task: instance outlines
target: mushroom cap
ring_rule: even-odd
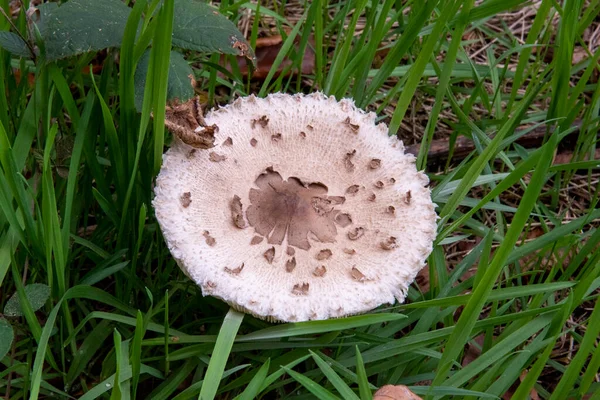
[[[436,215],[425,173],[416,171],[414,155],[404,153],[404,145],[382,124],[375,124],[375,114],[362,111],[349,99],[336,100],[321,93],[291,95],[276,93],[264,98],[252,96],[238,99],[230,105],[209,112],[205,118],[207,125],[216,125],[215,148],[197,150],[177,140],[164,156],[162,168],[156,182],[154,205],[156,216],[170,251],[182,270],[201,287],[203,294],[220,298],[234,307],[265,319],[283,321],[319,320],[365,312],[385,303],[403,302],[409,286],[429,256],[436,233]]]

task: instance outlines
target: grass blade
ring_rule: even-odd
[[[321,358],[317,354],[310,350],[309,351],[312,357],[329,381],[336,389],[344,399],[359,399],[359,398],[337,373]]]
[[[558,137],[555,133],[545,146],[540,160],[521,202],[518,210],[507,233],[505,240],[497,251],[480,283],[473,293],[473,298],[467,304],[456,325],[455,329],[448,340],[445,351],[440,362],[436,377],[432,382],[432,386],[440,385],[446,378],[452,366],[456,361],[476,322],[483,306],[500,272],[519,238],[519,234],[523,228],[546,179],[546,173],[552,161],[552,155],[558,143]]]
[[[297,372],[291,369],[286,367],[282,367],[292,378],[298,382],[313,394],[316,398],[320,399],[329,400],[336,400],[339,398],[334,395],[322,386],[312,380]]]
[[[356,370],[358,381],[359,388],[359,392],[361,400],[371,400],[372,395],[362,356],[357,345],[355,348],[356,354]]]
[[[272,327],[238,337],[236,342],[243,342],[269,339],[314,334],[328,332],[338,330],[350,329],[368,325],[379,324],[406,318],[406,315],[398,314],[383,313],[381,314],[375,314],[356,316],[338,319],[292,323]]]
[[[245,390],[242,392],[238,398],[238,400],[252,400],[256,398],[260,392],[260,390],[267,376],[269,369],[270,363],[270,359],[267,360],[261,367],[247,386]]]
[[[204,380],[204,382],[199,397],[200,400],[213,400],[216,394],[234,341],[244,316],[244,314],[230,309],[224,320],[217,339]]]

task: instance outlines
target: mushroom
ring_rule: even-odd
[[[380,305],[404,301],[409,286],[429,256],[436,233],[436,215],[426,175],[415,168],[415,156],[404,153],[403,143],[389,134],[385,124],[375,124],[375,115],[358,109],[350,99],[337,100],[322,94],[292,95],[277,93],[264,98],[252,96],[238,99],[230,105],[209,112],[205,117],[206,126],[215,126],[215,147],[191,152],[191,147],[178,139],[163,157],[163,165],[156,182],[154,205],[156,216],[170,251],[182,270],[201,287],[203,294],[218,297],[238,309],[273,321],[300,321],[332,318],[366,312]],[[192,201],[186,208],[181,206],[181,193],[189,193]],[[219,162],[214,162],[211,152],[220,155]],[[210,245],[205,238],[203,232],[210,232]]]

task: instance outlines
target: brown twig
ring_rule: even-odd
[[[427,166],[438,165],[447,160],[450,155],[450,143],[448,139],[440,139],[438,140],[433,140],[430,145],[427,158]],[[546,126],[539,126],[517,139],[515,142],[523,147],[530,148],[536,147],[541,145],[547,132]],[[452,156],[452,161],[460,161],[466,157],[476,149],[474,143],[471,139],[461,136],[455,141]],[[416,155],[418,154],[421,144],[417,143],[406,147],[406,152]],[[574,125],[578,128],[566,137],[571,138],[579,134],[581,121],[576,121]],[[519,134],[518,130],[515,134]]]

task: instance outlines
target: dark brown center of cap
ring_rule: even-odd
[[[340,212],[333,207],[346,201],[344,197],[327,195],[328,187],[321,183],[307,183],[295,177],[289,177],[287,181],[283,179],[281,175],[270,167],[264,172],[259,175],[255,182],[259,189],[250,189],[249,196],[251,204],[248,208],[246,214],[248,222],[255,230],[259,234],[267,238],[269,244],[282,244],[287,234],[288,245],[307,250],[311,247],[308,238],[309,232],[314,235],[313,239],[323,242],[334,242],[337,234],[336,222],[340,223],[339,219]]]

